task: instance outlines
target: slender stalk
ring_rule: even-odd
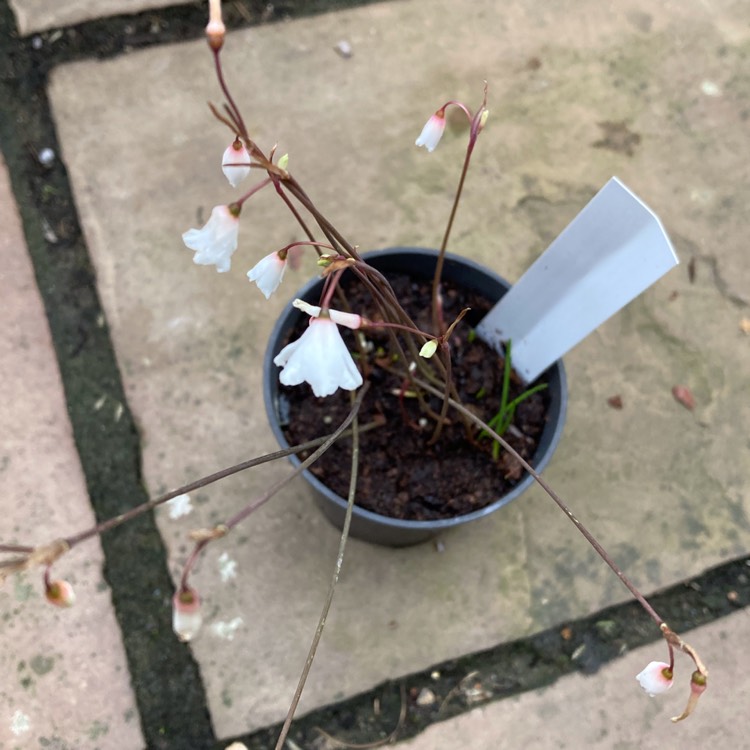
[[[359,462],[359,438],[358,425],[355,411],[355,417],[352,423],[352,454],[351,473],[347,506],[344,523],[340,539],[337,558],[333,573],[321,614],[311,645],[290,706],[274,750],[281,750],[288,733],[314,659],[327,619],[342,567],[346,545],[348,538],[356,490]]]
[[[432,318],[434,330],[437,335],[445,333],[445,325],[442,313],[442,306],[440,302],[440,285],[446,250],[468,170],[476,139],[472,137],[469,141],[459,181],[448,221],[441,244],[434,273],[432,289]]]
[[[16,553],[27,554],[33,552],[34,547],[25,546],[21,545],[7,544],[0,544],[0,553]]]
[[[508,442],[468,409],[451,398],[449,402],[451,406],[487,433],[515,458],[543,489],[576,527],[603,560],[607,564],[655,622],[660,626],[665,622],[596,539],[581,522],[563,500],[541,476],[535,470]],[[437,396],[444,397],[442,393],[425,382],[417,382],[421,387]]]
[[[442,399],[441,411],[439,417],[436,421],[435,429],[427,445],[434,445],[440,437],[445,423],[450,401],[449,400],[452,382],[452,368],[451,357],[449,347],[446,342],[441,342],[439,347],[440,351],[440,356],[444,358],[444,365],[446,369],[445,387],[441,397]]]
[[[332,438],[337,433],[332,433],[296,446],[274,452],[239,463],[208,475],[139,505],[126,512],[77,534],[67,537],[64,541],[70,549],[81,542],[110,530],[180,495],[195,491],[232,475],[268,462],[289,456],[321,445]],[[360,433],[382,425],[373,422],[360,428]],[[8,551],[31,552],[34,548],[26,547]],[[344,431],[337,438],[346,437],[351,433]],[[0,546],[0,551],[4,551]]]
[[[253,187],[246,193],[233,203],[241,207],[247,200],[260,190],[268,185],[272,181],[270,177],[265,179]]]
[[[239,109],[233,99],[224,78],[222,65],[220,58],[220,50],[213,50],[215,64],[215,68],[218,81],[223,93],[227,100],[236,121],[243,134],[247,136],[247,131]]]
[[[201,552],[211,541],[221,538],[264,504],[297,476],[314,463],[339,439],[349,425],[355,418],[370,384],[366,382],[359,392],[348,415],[335,431],[319,446],[317,450],[306,459],[289,475],[278,482],[265,492],[256,500],[248,505],[225,522],[217,525],[215,529],[218,533],[208,538],[203,539],[197,542],[186,563],[181,578],[180,589],[185,590],[187,586],[187,580],[191,571]]]
[[[273,181],[275,190],[292,214],[310,241],[314,241],[315,237],[292,202],[283,190],[277,177]]]

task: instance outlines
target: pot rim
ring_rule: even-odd
[[[273,359],[281,348],[279,342],[284,331],[288,329],[288,319],[291,313],[298,312],[292,304],[294,298],[306,299],[312,290],[322,282],[317,276],[301,287],[281,312],[269,337],[263,364],[263,395],[270,426],[281,448],[291,447],[281,426],[278,414],[278,368],[273,363]],[[423,520],[399,519],[379,514],[354,504],[353,516],[394,529],[436,532],[462,525],[489,515],[516,498],[532,485],[536,480],[527,472],[522,480],[508,492],[482,508],[472,512],[443,519]],[[550,461],[563,432],[567,409],[567,380],[562,358],[551,365],[545,374],[553,370],[559,381],[558,387],[561,396],[547,448],[534,468],[540,474]],[[402,256],[407,253],[423,257],[437,258],[437,251],[432,249],[406,246],[367,251],[361,254],[364,259]],[[473,260],[451,253],[445,253],[445,262],[466,266],[509,289],[510,283],[485,266]],[[347,507],[347,501],[329,488],[306,468],[301,474],[313,488],[344,511]],[[303,461],[296,455],[289,455],[289,460],[296,469]],[[269,376],[272,372],[276,374],[275,387]]]

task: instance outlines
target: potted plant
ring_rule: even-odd
[[[483,439],[470,446],[469,472],[478,465],[487,473],[495,476],[489,498],[477,497],[474,477],[468,492],[465,483],[457,482],[459,489],[437,486],[442,479],[447,486],[466,464],[459,462],[444,470],[440,455],[428,450],[428,423],[405,419],[397,394],[387,392],[390,386],[382,377],[371,400],[380,400],[372,414],[380,414],[390,406],[390,424],[379,429],[395,434],[364,445],[377,430],[362,436],[363,462],[369,462],[373,451],[390,451],[376,463],[392,463],[390,483],[380,474],[363,489],[374,488],[388,500],[390,495],[406,495],[396,517],[376,511],[373,501],[359,497],[351,521],[350,534],[373,543],[401,546],[425,541],[444,531],[484,517],[521,495],[535,480],[504,452],[505,468],[501,464],[497,444]],[[524,451],[537,471],[541,471],[550,460],[562,434],[567,404],[566,380],[562,361],[557,361],[539,380],[534,412],[542,422],[526,427],[528,435],[514,428],[521,451],[528,443],[532,449]],[[280,384],[274,360],[303,321],[304,313],[290,303],[281,315],[269,339],[264,362],[264,400],[271,427],[282,448],[288,448],[293,434],[300,435],[299,427],[290,411],[301,403],[299,395]],[[429,283],[433,277],[439,253],[421,248],[392,248],[363,254],[364,260],[382,273]],[[485,298],[489,304],[497,301],[510,285],[491,271],[458,255],[446,254],[443,278]],[[342,529],[347,507],[345,485],[338,493],[325,483],[325,462],[321,462],[319,475],[309,468],[302,473],[312,489],[314,498],[328,519]],[[474,408],[483,407],[489,418],[500,409],[486,391],[488,376],[475,373],[469,387]],[[482,364],[495,370],[496,396],[501,397],[504,375],[511,377],[502,358],[489,349],[476,353],[490,361]],[[533,397],[533,388],[526,389],[515,383],[512,396],[506,397],[506,412],[523,411],[525,399]],[[328,429],[323,419],[332,407],[308,394],[302,397],[306,411],[321,411],[317,421],[320,435]],[[294,295],[311,304],[319,300],[324,282],[314,278]],[[472,310],[465,319],[466,324],[481,317],[481,310]],[[345,465],[348,458],[344,449],[332,462]],[[397,446],[393,438],[405,432],[406,446]],[[370,355],[375,362],[386,354],[370,349]],[[298,454],[289,457],[295,467],[302,462]],[[339,396],[339,411],[346,412],[346,401]],[[481,342],[460,340],[460,344],[480,346]],[[461,504],[461,487],[470,500]],[[472,329],[467,328],[469,338],[473,338]],[[415,508],[402,507],[415,502]],[[441,493],[449,502],[439,500]]]
[[[263,257],[247,274],[267,298],[277,290],[297,252],[315,253],[321,277],[304,287],[279,322],[266,355],[266,401],[272,420],[290,424],[280,386],[303,387],[301,401],[318,405],[338,392],[351,392],[344,414],[328,420],[320,411],[317,418],[327,429],[277,453],[251,460],[190,483],[77,534],[41,545],[1,544],[0,553],[11,556],[0,562],[0,581],[14,573],[41,565],[46,598],[55,606],[72,606],[75,596],[69,584],[52,576],[51,567],[72,548],[175,497],[267,460],[300,453],[293,477],[320,460],[343,467],[347,474],[346,487],[325,511],[343,529],[331,584],[310,652],[276,747],[282,748],[321,635],[340,570],[349,529],[386,544],[408,544],[433,535],[437,530],[484,515],[507,502],[532,481],[537,481],[632,593],[661,630],[668,649],[668,662],[651,662],[637,678],[650,694],[661,693],[672,685],[675,649],[685,652],[694,662],[688,706],[678,720],[687,717],[706,686],[707,670],[695,650],[675,634],[539,473],[559,438],[566,405],[564,369],[558,361],[537,385],[513,382],[510,345],[502,364],[497,355],[476,349],[473,315],[500,297],[508,285],[492,273],[447,254],[448,241],[473,151],[487,120],[486,93],[474,112],[456,100],[445,103],[429,119],[415,143],[433,152],[445,127],[446,108],[453,107],[466,116],[468,132],[466,155],[439,251],[397,249],[367,256],[343,236],[314,203],[289,170],[289,158],[261,148],[252,139],[222,73],[221,54],[225,35],[220,0],[210,0],[210,19],[206,31],[225,101],[224,109],[212,108],[215,117],[231,131],[231,141],[220,161],[227,179],[236,187],[254,172],[262,177],[231,204],[216,206],[204,228],[187,230],[182,238],[197,262],[226,272],[237,247],[242,206],[259,190],[274,190],[287,206],[300,231],[300,239]],[[361,456],[362,435],[367,431],[388,436],[398,434],[417,445],[417,453],[437,454],[437,465],[449,459],[459,443],[485,463],[470,479],[516,483],[507,494],[491,493],[454,519],[392,519],[373,532],[370,523],[378,513],[354,510],[358,481],[368,458]],[[224,537],[273,496],[287,478],[223,522],[191,533],[194,544],[173,597],[173,629],[182,640],[191,640],[201,627],[201,598],[190,584],[190,573],[197,559],[212,541]],[[528,436],[510,418],[541,406],[547,411],[537,423],[537,446],[525,448]],[[369,476],[370,484],[396,470],[390,457]],[[427,486],[443,484],[432,468],[425,473]],[[395,407],[394,415],[381,419],[385,401]],[[342,456],[334,453],[337,442],[352,447]],[[374,412],[364,406],[367,394],[374,394]],[[488,388],[483,378],[489,373],[498,377]],[[275,429],[283,445],[287,439],[279,424]],[[407,270],[411,276],[399,281]]]
[[[272,187],[290,210],[303,238],[263,257],[247,274],[267,298],[279,287],[292,253],[316,251],[323,281],[304,288],[277,326],[266,357],[266,402],[272,423],[280,415],[282,403],[272,366],[280,367],[279,383],[288,387],[308,383],[315,399],[325,399],[340,389],[352,392],[349,412],[332,433],[284,451],[306,454],[294,471],[299,474],[323,456],[351,428],[351,462],[344,510],[344,492],[325,511],[343,530],[331,585],[300,681],[276,747],[281,749],[316,650],[341,567],[346,540],[352,523],[360,468],[360,425],[357,416],[372,381],[377,382],[379,370],[398,381],[391,391],[402,405],[403,425],[413,430],[414,418],[404,406],[406,401],[420,413],[416,428],[430,427],[429,445],[436,445],[447,427],[465,429],[465,441],[478,451],[482,437],[495,441],[535,480],[581,532],[660,628],[668,649],[669,662],[652,662],[637,676],[642,687],[654,696],[672,685],[675,649],[685,652],[694,662],[688,705],[676,721],[687,717],[707,685],[707,669],[694,649],[674,633],[559,496],[509,441],[497,432],[498,420],[479,416],[464,400],[453,366],[453,350],[458,338],[471,339],[471,331],[460,326],[470,307],[463,302],[454,310],[445,302],[451,292],[443,270],[450,265],[446,252],[472,154],[488,117],[486,83],[482,102],[473,112],[459,101],[447,101],[431,115],[415,142],[431,153],[438,145],[446,125],[446,110],[451,107],[464,114],[469,125],[466,153],[441,244],[426,275],[431,278],[428,292],[420,298],[417,308],[405,309],[387,276],[377,266],[376,256],[363,256],[323,214],[288,170],[289,156],[275,157],[275,147],[266,153],[253,141],[223,76],[220,57],[225,35],[219,0],[210,0],[211,15],[206,32],[226,102],[222,112],[212,107],[215,117],[228,127],[235,138],[221,159],[225,174],[234,186],[256,169],[267,175],[232,204],[215,208],[208,223],[201,230],[191,230],[182,236],[198,264],[215,264],[219,271],[226,270],[237,243],[239,217],[243,204],[259,190]],[[386,522],[386,531],[373,532],[368,523],[371,518],[358,510],[356,532],[390,544],[412,543],[424,530],[415,533],[400,523]],[[552,434],[543,441],[554,447],[564,409],[564,372],[558,363],[549,380]],[[198,537],[195,555],[212,539],[223,535],[271,496],[272,490],[224,524]],[[366,290],[376,312],[364,308],[344,287],[345,276]],[[190,557],[178,591],[190,612],[196,599],[186,581],[194,556]],[[390,347],[381,352],[373,338],[378,332],[387,334]],[[504,423],[507,387],[502,386],[499,422]],[[303,320],[302,328],[288,335],[295,318]],[[338,329],[355,331],[346,344]],[[510,341],[503,370],[510,374]],[[377,421],[361,428],[381,429]],[[496,287],[491,299],[501,295]]]

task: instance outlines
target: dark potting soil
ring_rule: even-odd
[[[360,435],[360,462],[356,504],[379,514],[401,519],[434,520],[470,513],[490,504],[517,484],[524,473],[519,463],[502,448],[497,461],[492,458],[492,440],[478,437],[476,429],[469,440],[463,422],[450,412],[439,441],[429,445],[436,423],[422,412],[417,398],[399,396],[403,380],[377,363],[389,363],[389,333],[382,329],[369,329],[363,333],[372,344],[370,386],[359,413],[360,426],[379,419],[386,424]],[[464,307],[472,308],[450,338],[453,376],[462,403],[488,422],[500,408],[504,359],[470,332],[492,305],[486,298],[447,283],[443,287],[445,319],[450,324]],[[287,440],[294,445],[329,433],[350,413],[350,394],[340,389],[331,397],[317,399],[308,384],[292,387],[280,386],[280,396],[288,401]],[[518,405],[512,426],[504,436],[527,461],[533,456],[546,418],[547,398],[545,389],[532,395]],[[402,306],[422,330],[430,330],[431,281],[386,274]],[[348,495],[351,461],[351,439],[339,440],[310,470],[326,485],[343,498]],[[346,292],[351,308],[373,321],[378,319],[377,310],[362,285],[351,283]],[[525,390],[515,373],[511,379],[509,403]],[[357,352],[353,331],[340,329],[351,352]],[[441,401],[436,397],[426,397],[433,412],[440,413]],[[296,339],[308,324],[305,319],[289,339]]]

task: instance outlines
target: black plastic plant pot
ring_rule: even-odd
[[[427,521],[398,519],[380,515],[355,505],[350,530],[351,535],[374,544],[398,547],[424,542],[452,528],[476,521],[496,511],[520,495],[533,484],[534,478],[527,474],[511,490],[476,512],[445,519]],[[279,369],[272,361],[283,347],[291,331],[304,314],[289,303],[281,315],[270,337],[264,360],[264,400],[271,427],[282,448],[289,447],[280,418],[285,412],[284,396],[279,386]],[[537,471],[543,470],[551,458],[561,438],[567,407],[567,387],[563,362],[559,360],[543,374],[549,384],[545,392],[549,400],[547,420],[531,463]],[[501,298],[510,287],[509,283],[491,271],[463,257],[448,254],[445,259],[443,277],[495,301]],[[408,273],[416,278],[432,278],[436,263],[437,251],[420,248],[391,248],[364,254],[368,262],[382,272]],[[332,491],[307,469],[302,475],[312,488],[315,499],[325,516],[336,526],[342,529],[347,505],[346,500]],[[319,302],[323,280],[315,279],[299,290],[296,296],[314,304]],[[301,463],[299,458],[291,455],[290,460],[295,467]]]

